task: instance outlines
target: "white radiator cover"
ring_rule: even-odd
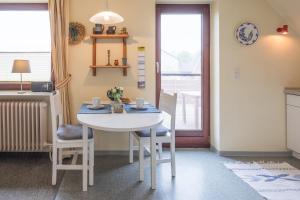
[[[46,146],[48,125],[48,114],[47,103],[40,101],[8,101],[0,101],[0,151],[5,152],[15,151],[20,152],[33,151],[40,151],[44,150]]]

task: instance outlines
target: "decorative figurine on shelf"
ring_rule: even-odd
[[[103,34],[104,29],[104,25],[100,24],[95,24],[95,27],[93,29],[93,33],[96,34]]]
[[[128,34],[127,29],[128,28],[124,27],[120,30],[120,34]]]
[[[107,50],[108,62],[106,66],[112,66],[110,63],[110,50]]]
[[[115,66],[119,66],[119,62],[116,58],[116,60],[114,60],[114,64]]]
[[[106,32],[108,34],[115,34],[116,32],[116,28],[118,27],[114,26],[109,26]]]
[[[125,66],[127,65],[127,58],[122,58],[122,65]]]

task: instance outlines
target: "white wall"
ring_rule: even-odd
[[[217,149],[220,149],[220,65],[219,61],[220,53],[220,48],[219,44],[220,42],[219,37],[220,39],[220,35],[219,28],[220,30],[219,17],[220,13],[219,12],[219,1],[214,1],[211,5],[211,68],[211,78],[210,76],[211,84],[211,111],[210,115],[211,117],[211,131],[210,129],[211,135],[211,145]]]
[[[103,100],[107,99],[106,94],[107,90],[116,85],[123,86],[125,90],[125,95],[133,99],[137,97],[143,97],[151,102],[155,102],[155,0],[109,0],[109,8],[124,17],[125,21],[117,26],[120,27],[127,26],[130,37],[128,41],[128,62],[131,67],[128,71],[128,75],[124,77],[120,69],[97,69],[97,76],[92,76],[92,72],[89,67],[92,63],[92,48],[91,41],[88,36],[92,33],[93,24],[89,22],[89,18],[98,12],[105,9],[105,0],[70,0],[70,21],[77,21],[85,25],[87,32],[87,39],[78,45],[70,45],[69,61],[70,73],[72,74],[71,87],[72,121],[76,124],[76,114],[82,102],[89,100],[95,96],[99,96]],[[96,149],[101,150],[126,150],[128,147],[128,134],[120,134],[108,133],[102,134],[98,133],[95,139]],[[97,52],[97,58],[98,64],[107,64],[106,50],[110,48],[112,56],[111,61],[115,59],[121,59],[122,55],[122,47],[121,43],[117,41],[106,41],[103,43],[98,43]],[[137,89],[137,46],[146,46],[146,89]]]
[[[220,37],[219,50],[220,88],[220,135],[220,143],[219,150],[224,151],[286,151],[285,120],[285,101],[283,91],[286,86],[296,87],[300,85],[300,40],[292,31],[288,36],[278,35],[276,32],[276,28],[284,23],[282,19],[270,6],[266,1],[258,0],[219,0],[219,25]],[[239,24],[245,22],[252,22],[256,24],[260,31],[260,37],[256,44],[247,47],[239,44],[235,38],[234,33]],[[235,81],[234,76],[234,70],[240,70],[240,79]]]
[[[276,28],[286,22],[271,7],[265,0],[217,0],[213,3],[212,14],[212,23],[211,92],[212,96],[211,121],[212,144],[222,151],[285,151],[285,114],[283,89],[287,86],[294,87],[300,86],[300,42],[298,37],[291,31],[288,37],[276,34]],[[126,88],[127,96],[134,98],[138,96],[143,96],[153,102],[155,97],[155,74],[154,70],[155,52],[155,0],[110,0],[110,8],[124,16],[126,21],[123,25],[127,26],[131,36],[128,49],[129,62],[132,66],[127,77],[123,77],[120,71],[108,70],[97,70],[98,75],[93,77],[88,67],[91,63],[91,45],[88,39],[79,45],[70,46],[70,72],[72,73],[71,92],[72,113],[73,121],[76,122],[76,113],[82,101],[88,100],[95,95],[105,99],[105,93],[108,88],[114,85],[121,85]],[[79,21],[85,25],[89,35],[93,26],[88,20],[90,16],[103,9],[104,1],[94,0],[83,1],[79,0],[71,0],[70,21]],[[255,23],[259,28],[261,35],[256,44],[248,47],[242,46],[236,41],[234,33],[239,24],[248,21]],[[147,71],[147,87],[144,91],[136,89],[136,48],[140,45],[146,45]],[[127,135],[111,134],[99,134],[96,139],[97,149],[108,150],[127,150]],[[118,44],[106,44],[100,48],[112,48],[113,57],[119,57]],[[241,78],[235,81],[233,73],[236,69],[240,70]],[[105,59],[103,55],[99,52],[98,59]]]

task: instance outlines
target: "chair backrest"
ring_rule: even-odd
[[[161,90],[160,95],[159,104],[159,108],[160,110],[165,112],[170,115],[171,119],[171,123],[170,127],[172,132],[175,133],[175,129],[176,115],[177,97],[177,93],[174,93],[173,95],[165,93],[163,90]]]
[[[52,133],[53,143],[56,142],[56,137],[58,126],[63,125],[63,113],[61,101],[61,97],[59,91],[55,91],[55,93],[51,98],[50,102],[51,106],[51,113],[52,129]]]

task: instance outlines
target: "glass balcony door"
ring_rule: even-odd
[[[209,131],[206,117],[209,116],[209,104],[206,106],[207,96],[209,99],[209,94],[206,87],[209,82],[209,61],[206,60],[209,47],[205,46],[208,32],[203,29],[207,29],[207,9],[210,6],[204,5],[157,5],[157,48],[156,52],[157,68],[157,95],[162,88],[166,92],[178,94],[176,118],[176,141],[181,141],[179,145],[190,147],[199,146],[203,147],[208,145]],[[199,140],[194,144],[187,142],[193,139]]]

